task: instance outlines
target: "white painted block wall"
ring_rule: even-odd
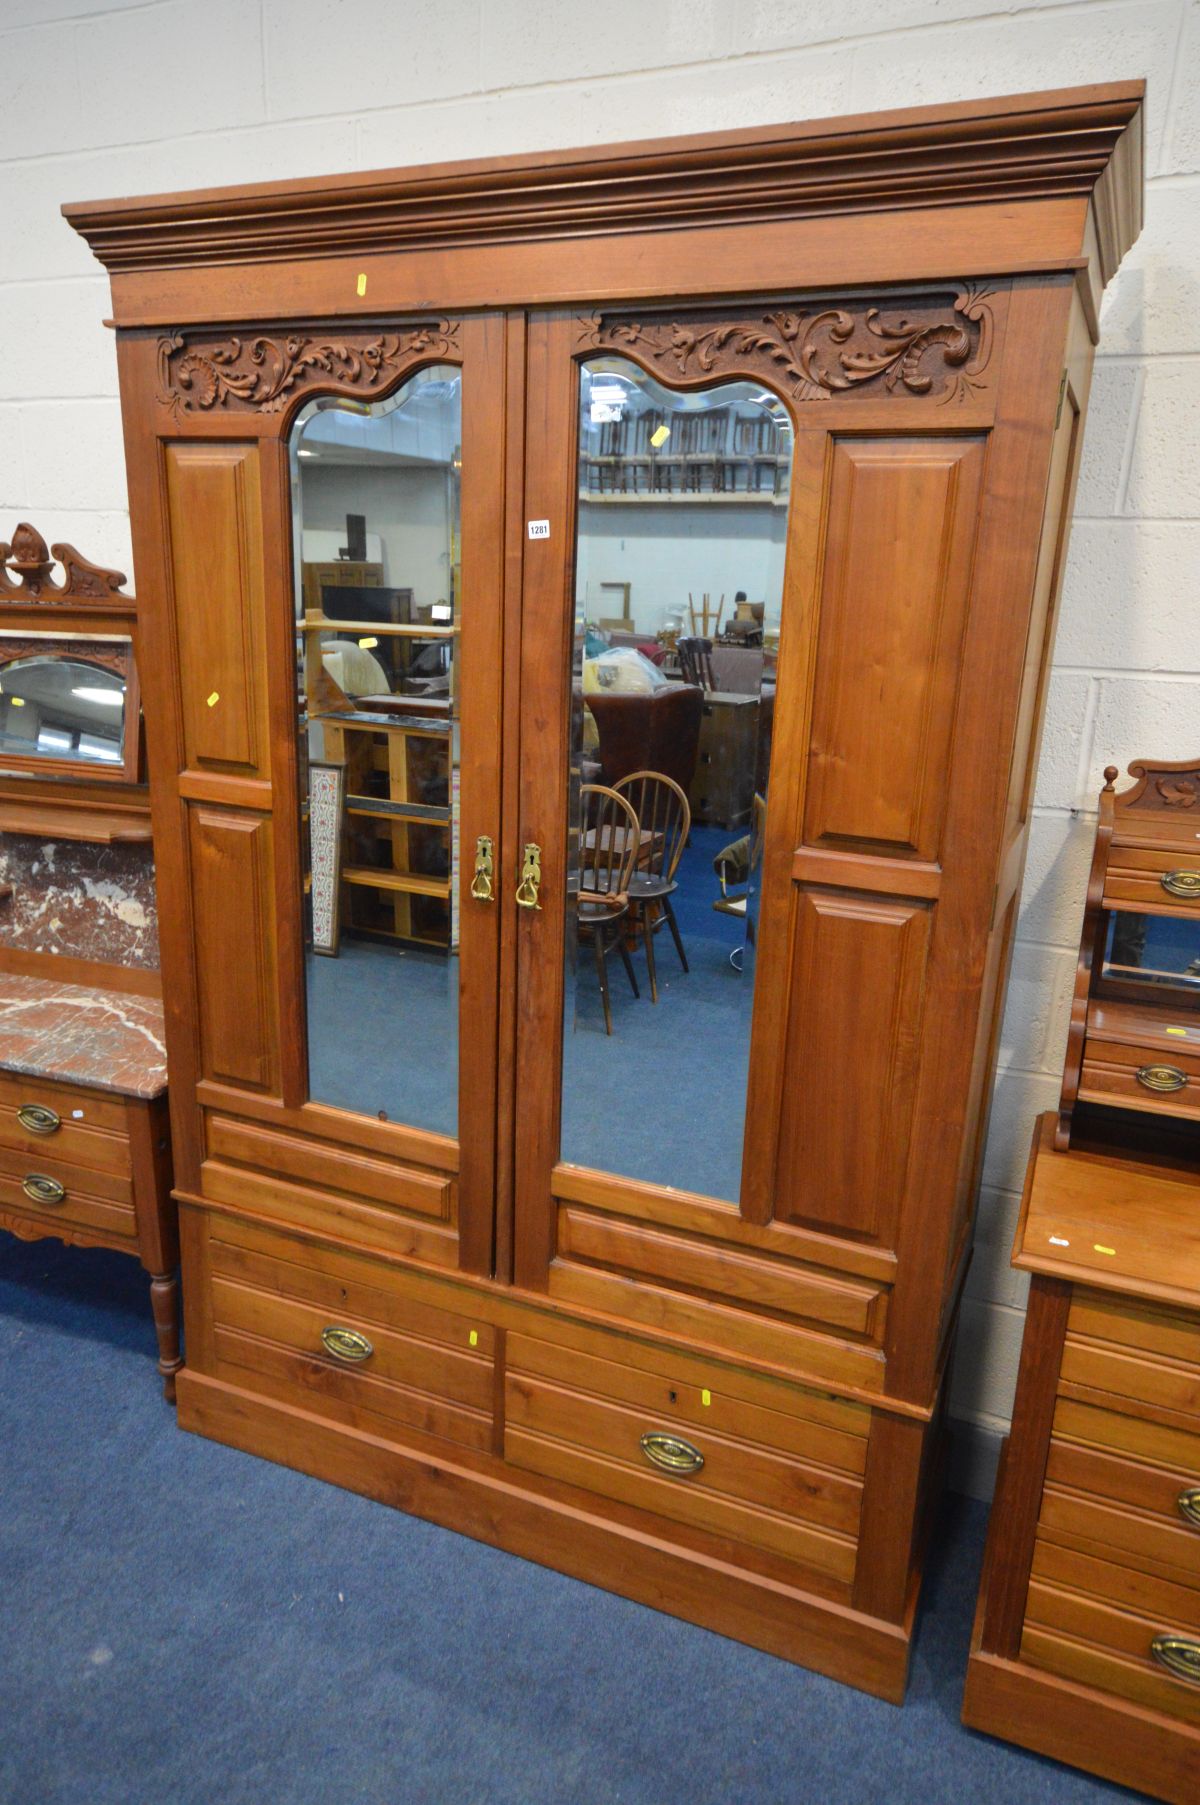
[[[970,1276],[955,1413],[999,1430],[1010,1414],[1025,1290],[1007,1255],[1033,1115],[1055,1102],[1096,796],[1105,763],[1200,752],[1200,8],[1196,0],[837,0],[607,0],[602,8],[566,0],[210,0],[105,5],[104,0],[0,0],[0,244],[0,530],[24,518],[97,559],[131,569],[116,382],[105,278],[57,213],[60,201],[384,166],[754,124],[1139,76],[1149,78],[1147,228],[1108,296],[1056,654],[1029,862],[988,1147],[977,1257]]]

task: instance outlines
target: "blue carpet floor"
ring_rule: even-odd
[[[927,1585],[907,1705],[901,1712],[780,1661],[280,1468],[180,1433],[159,1394],[143,1274],[119,1256],[0,1239],[0,1798],[8,1805],[752,1805],[1085,1805],[1132,1796],[963,1729],[958,1715],[985,1522],[983,1506],[948,1500]]]

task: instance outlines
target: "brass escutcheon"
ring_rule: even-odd
[[[23,1192],[32,1201],[38,1204],[49,1205],[61,1203],[66,1197],[66,1190],[59,1181],[48,1175],[32,1173],[26,1175],[22,1181]]]
[[[1154,1636],[1150,1649],[1151,1657],[1175,1677],[1187,1681],[1200,1684],[1200,1640],[1166,1633]]]
[[[660,1470],[675,1476],[687,1476],[697,1473],[704,1466],[704,1456],[693,1444],[671,1433],[651,1430],[640,1437],[641,1450],[649,1462]]]
[[[1200,1529],[1200,1485],[1187,1488],[1181,1492],[1177,1500],[1179,1512],[1186,1522],[1193,1527]]]
[[[1187,1075],[1179,1068],[1168,1064],[1148,1064],[1136,1069],[1136,1080],[1142,1087],[1157,1093],[1172,1093],[1183,1089],[1188,1083]]]
[[[20,1106],[17,1112],[18,1121],[27,1132],[39,1135],[51,1135],[61,1127],[61,1118],[54,1110],[40,1104],[28,1103]]]
[[[493,842],[488,836],[479,836],[477,839],[473,881],[470,886],[470,896],[479,901],[494,901],[493,884]]]
[[[526,843],[524,850],[524,856],[520,880],[516,892],[516,900],[519,906],[540,911],[540,904],[538,900],[541,878],[540,855],[540,846],[535,843]]]
[[[374,1350],[370,1340],[358,1331],[344,1326],[330,1325],[321,1330],[321,1340],[325,1351],[333,1357],[346,1363],[361,1364],[370,1358]]]
[[[1186,900],[1200,900],[1200,869],[1180,868],[1162,874],[1160,881],[1162,888],[1172,896]]]

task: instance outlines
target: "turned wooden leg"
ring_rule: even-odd
[[[152,1274],[150,1287],[151,1303],[159,1347],[158,1368],[163,1378],[163,1392],[167,1402],[174,1403],[176,1394],[175,1375],[182,1363],[180,1351],[179,1298],[178,1278],[175,1272],[167,1274]]]

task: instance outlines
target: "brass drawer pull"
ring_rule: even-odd
[[[1163,889],[1175,897],[1187,900],[1200,900],[1200,869],[1180,868],[1162,874],[1160,881]]]
[[[39,1104],[29,1103],[19,1106],[17,1113],[18,1121],[27,1132],[39,1135],[51,1135],[61,1127],[61,1117],[54,1110]]]
[[[541,880],[541,859],[540,846],[535,843],[526,843],[520,878],[516,892],[516,901],[519,906],[540,911],[541,906],[538,900]]]
[[[1177,1500],[1178,1510],[1185,1521],[1194,1527],[1200,1529],[1200,1485],[1188,1488],[1181,1492]]]
[[[1177,1067],[1167,1064],[1148,1064],[1138,1068],[1135,1075],[1138,1083],[1144,1088],[1157,1093],[1173,1093],[1185,1088],[1188,1082],[1187,1074]]]
[[[331,1325],[322,1329],[321,1340],[326,1352],[336,1359],[350,1364],[360,1364],[368,1360],[374,1352],[372,1343],[360,1332],[346,1327]]]
[[[1175,1677],[1190,1682],[1200,1684],[1200,1640],[1172,1634],[1159,1634],[1152,1639],[1150,1651],[1152,1658]]]
[[[704,1456],[696,1447],[680,1437],[662,1431],[650,1431],[640,1437],[640,1447],[647,1460],[657,1468],[674,1476],[688,1476],[699,1472],[704,1465]]]
[[[59,1181],[48,1175],[32,1173],[25,1176],[22,1182],[22,1189],[27,1197],[36,1204],[51,1205],[63,1202],[66,1197],[66,1190]]]

